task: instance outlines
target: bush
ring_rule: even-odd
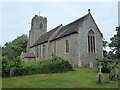
[[[101,63],[101,65],[104,67],[101,69],[102,73],[110,73],[111,69],[111,63],[115,62],[114,61],[110,59],[102,58],[98,58],[100,59],[96,59],[98,64]]]
[[[104,73],[110,73],[111,69],[111,67],[109,63],[108,64],[106,63],[102,63],[103,68],[100,70]]]
[[[72,65],[66,60],[57,56],[53,56],[53,58],[51,59],[42,60],[38,61],[35,61],[23,63],[17,68],[17,70],[16,74],[19,75],[27,75],[41,73],[54,73],[65,72],[71,70],[73,70]]]
[[[2,59],[2,77],[6,77],[9,76],[10,64],[10,63],[9,59],[5,56],[3,56]]]
[[[10,68],[12,67],[16,67],[16,68],[20,66],[21,62],[21,61],[20,57],[14,58],[14,60],[10,60],[8,57],[4,56],[2,56],[2,77],[8,77],[10,73]]]
[[[19,67],[22,62],[20,56],[17,57],[12,60],[11,60],[10,64],[11,62],[11,67],[17,67],[15,68]]]
[[[17,73],[16,71],[17,75],[27,75],[41,73],[56,73],[65,72],[71,70],[73,70],[72,65],[66,60],[62,58],[57,56],[53,56],[52,59],[48,59],[39,61],[34,61],[30,62],[22,63],[18,69],[17,67]]]

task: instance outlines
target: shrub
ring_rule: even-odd
[[[4,56],[2,56],[2,77],[8,77],[10,73],[10,68],[12,67],[16,67],[16,68],[20,66],[21,62],[21,61],[20,57],[14,58],[14,60],[10,60],[8,57]]]
[[[98,65],[100,62],[103,67],[102,70],[101,68],[102,73],[110,73],[111,69],[111,65],[114,61],[110,59],[102,58],[98,58],[97,60],[96,58]]]
[[[20,56],[17,57],[12,60],[11,61],[11,67],[17,67],[15,68],[19,67],[22,62]]]
[[[101,71],[104,73],[110,73],[111,69],[109,62],[108,64],[106,63],[102,63],[103,68],[102,69]]]
[[[34,61],[32,62],[23,63],[17,68],[16,73],[18,75],[26,75],[29,74],[27,75],[33,74],[39,71],[39,66],[40,68],[39,64],[38,64]]]
[[[5,56],[3,56],[2,59],[2,77],[6,77],[9,76],[10,64],[10,63],[9,59]]]
[[[16,71],[17,75],[27,75],[41,73],[56,73],[65,72],[71,70],[73,70],[72,65],[66,60],[62,58],[57,56],[54,56],[50,59],[43,60],[37,61],[35,61],[23,63],[20,65],[21,66],[17,68],[17,73]]]

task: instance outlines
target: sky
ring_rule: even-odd
[[[65,25],[87,14],[89,8],[91,11],[91,13],[93,17],[101,32],[102,32],[105,39],[106,40],[110,42],[110,38],[115,34],[115,27],[118,26],[118,2],[1,2],[0,5],[0,36],[2,36],[0,39],[0,45],[2,45],[2,46],[7,42],[9,42],[13,40],[19,36],[24,34],[28,34],[30,29],[30,24],[31,20],[34,16],[39,14],[40,11],[40,15],[44,17],[47,17],[47,31],[48,31],[57,26],[61,24]]]
[[[120,2],[119,0],[118,7],[118,25],[120,25]]]

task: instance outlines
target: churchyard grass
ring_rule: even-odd
[[[108,77],[108,74],[103,74],[104,78],[104,80],[103,84],[97,84],[96,81],[97,70],[96,68],[92,69],[88,68],[81,68],[79,69],[75,69],[75,71],[71,71],[63,73],[46,74],[38,74],[22,76],[12,77],[3,78],[2,81],[3,88],[118,88],[118,81],[110,81]]]

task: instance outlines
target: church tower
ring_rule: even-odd
[[[32,18],[31,27],[31,28],[29,32],[29,39],[27,48],[27,52],[29,52],[30,46],[32,46],[35,42],[43,33],[47,32],[47,18],[45,17],[40,16],[36,15]]]

